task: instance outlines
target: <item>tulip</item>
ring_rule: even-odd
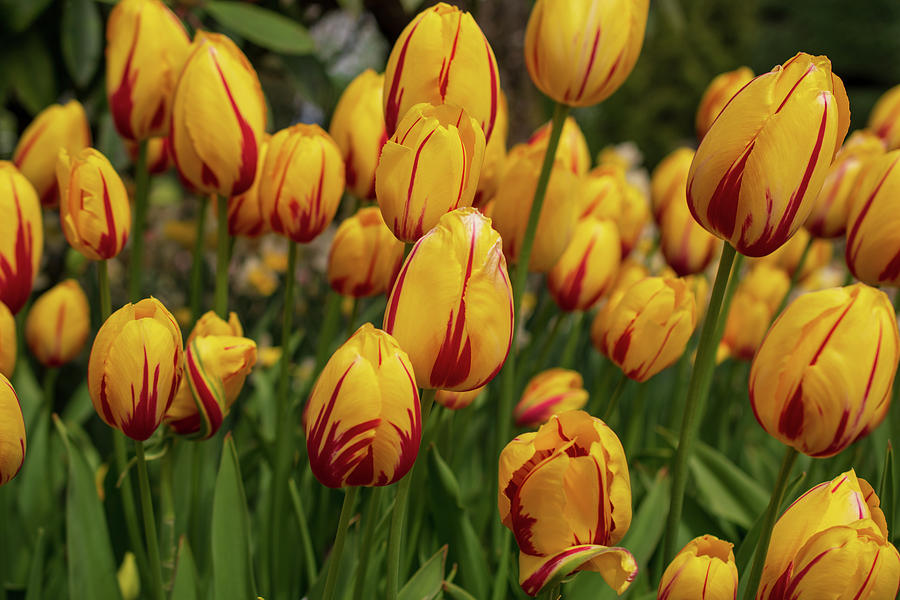
[[[560,368],[553,368],[535,375],[528,383],[517,406],[514,410],[514,416],[517,427],[531,427],[543,424],[553,415],[557,415],[572,410],[578,410],[584,408],[588,400],[588,394],[583,385],[582,377],[577,371]]]
[[[34,188],[12,163],[0,160],[0,213],[6,217],[0,220],[0,299],[14,315],[23,307],[28,298],[41,261],[43,246],[43,230],[41,206]]]
[[[502,237],[503,250],[511,262],[516,262],[526,230],[537,184],[538,176],[545,151],[540,148],[517,147],[511,151],[498,187],[492,217],[496,228]],[[558,158],[554,163],[538,222],[528,267],[531,271],[548,272],[563,254],[574,232],[577,207],[570,196],[577,190],[578,179]]]
[[[170,154],[171,155],[169,137],[163,137],[159,138],[151,138],[146,140],[147,146],[147,170],[149,174],[160,174],[166,172],[171,165]],[[137,163],[139,156],[140,144],[129,140],[125,140],[125,146],[129,156],[133,163]]]
[[[632,257],[622,262],[618,270],[617,277],[606,296],[606,300],[597,312],[591,326],[591,339],[594,346],[599,352],[603,353],[603,339],[605,332],[605,327],[610,315],[627,289],[639,281],[649,277],[649,272],[646,266]]]
[[[337,146],[328,134],[317,125],[298,124],[273,134],[269,144],[258,192],[263,214],[267,216],[272,231],[299,243],[306,243],[317,237],[333,220],[344,190],[344,164]]]
[[[437,225],[417,242],[404,263],[389,297],[384,318],[384,327],[408,353],[421,388],[466,391],[483,386],[499,372],[510,349],[514,321],[511,286],[499,235],[491,226],[491,221],[475,209],[465,208],[446,214]]]
[[[342,222],[334,237],[329,255],[327,273],[330,286],[339,294],[356,298],[372,296],[389,292],[400,269],[404,256],[404,245],[397,240],[385,224],[378,207],[367,207],[361,209],[353,216]]]
[[[508,105],[506,95],[501,91],[499,99],[497,116],[492,136],[486,143],[484,160],[478,180],[478,184],[472,205],[479,209],[487,204],[495,195],[507,156],[508,114]]]
[[[715,120],[734,95],[750,82],[754,76],[753,71],[747,67],[740,67],[737,69],[719,74],[710,82],[701,98],[696,115],[695,123],[697,139],[701,141],[712,125]]]
[[[795,271],[800,270],[795,279],[801,282],[830,263],[833,251],[832,245],[829,241],[820,239],[813,239],[809,231],[802,227],[790,240],[773,253],[759,259],[758,262],[764,262],[782,269],[791,277],[795,277]],[[810,242],[811,244],[804,259],[803,253]],[[803,259],[802,265],[799,263]]]
[[[589,217],[580,221],[576,227],[572,239],[561,257],[548,274],[547,284],[551,294],[562,311],[587,311],[604,295],[610,290],[618,272],[621,256],[620,240],[618,230],[613,222]]]
[[[126,189],[118,174],[104,155],[93,148],[86,148],[71,157],[65,149],[60,150],[57,165],[57,178],[60,196],[60,219],[63,231],[70,245],[88,258],[94,260],[105,260],[115,257],[126,244],[131,226],[131,209]]]
[[[71,155],[91,145],[91,133],[85,112],[81,104],[74,99],[64,105],[54,104],[40,112],[22,134],[14,151],[12,161],[19,170],[33,185],[42,205],[53,206],[57,203],[56,161],[60,149],[65,148]]]
[[[889,150],[900,149],[900,84],[885,92],[877,101],[871,111],[867,128],[883,140]]]
[[[471,15],[445,3],[441,2],[419,13],[403,30],[394,45],[385,68],[383,95],[385,122],[388,136],[392,136],[400,127],[398,123],[411,108],[417,103],[448,104],[460,107],[481,126],[486,141],[490,139],[496,122],[500,92],[498,67],[490,45]]]
[[[851,469],[829,482],[824,482],[810,489],[786,509],[775,525],[756,598],[760,600],[839,598],[852,598],[856,600],[881,600],[895,597],[900,587],[900,554],[891,543],[880,501],[870,484]]]
[[[605,319],[599,323],[601,351],[631,379],[642,382],[674,363],[683,353],[696,325],[696,303],[694,294],[684,280],[658,277],[648,277],[629,287],[605,315]]]
[[[195,324],[187,339],[186,344],[189,346],[196,337],[215,336],[228,336],[243,337],[243,327],[236,313],[231,312],[227,322],[212,310],[202,314]]]
[[[259,149],[256,176],[251,187],[242,194],[233,197],[228,200],[228,231],[230,236],[243,236],[251,238],[257,237],[269,231],[269,224],[265,214],[259,194],[260,182],[264,175],[264,165],[269,145],[269,136],[265,133]]]
[[[177,83],[172,100],[170,140],[173,159],[181,175],[191,186],[204,193],[228,197],[239,195],[249,189],[254,182],[261,139],[266,123],[266,106],[257,75],[249,61],[233,42],[224,35],[198,31],[195,37]]]
[[[472,205],[485,152],[485,141],[478,123],[463,110],[449,105],[417,104],[408,111],[398,126],[396,132],[384,146],[376,172],[376,196],[386,223],[397,238],[412,243],[437,224],[442,215],[459,208]]]
[[[793,301],[771,327],[754,359],[750,374],[749,387],[750,401],[757,419],[769,434],[799,451],[814,457],[833,456],[881,424],[889,408],[893,381],[900,357],[900,341],[895,314],[888,298],[883,292],[861,283],[843,288],[835,288],[806,294]]]
[[[435,402],[440,405],[451,410],[460,410],[469,406],[484,390],[486,386],[483,386],[469,391],[459,392],[444,390],[438,390],[435,395]]]
[[[418,391],[409,357],[392,336],[366,322],[332,355],[315,383],[304,412],[304,420],[310,464],[313,473],[322,484],[332,488],[352,486],[385,486],[400,480],[411,468],[418,454],[422,427]]]
[[[636,186],[626,180],[624,171],[620,167],[607,164],[599,166],[590,172],[581,187],[580,192],[581,208],[580,219],[589,216],[612,219],[616,222],[620,235],[622,257],[628,256],[637,244],[650,217],[650,210],[643,192]]]
[[[569,170],[578,175],[584,175],[591,167],[591,156],[587,142],[576,120],[570,116],[565,119],[556,153],[554,159],[562,162]],[[551,131],[551,122],[547,122],[534,133],[526,143],[530,146],[542,149],[545,154]]]
[[[682,199],[671,203],[659,219],[660,249],[667,263],[679,277],[702,273],[710,263],[718,250],[720,244],[719,240],[701,227],[693,218],[684,200],[683,187],[681,193]]]
[[[37,299],[29,310],[25,325],[25,337],[30,350],[40,363],[49,367],[58,367],[73,360],[81,351],[87,339],[90,328],[90,311],[87,296],[77,281],[73,279],[68,279],[47,290]]]
[[[686,188],[687,178],[695,151],[689,148],[683,147],[673,151],[662,160],[653,171],[651,177],[650,190],[652,210],[655,221],[660,222],[662,216],[671,203],[678,203],[686,205]]]
[[[100,328],[93,343],[88,366],[88,387],[95,410],[104,422],[137,441],[143,441],[150,437],[159,425],[171,404],[182,376],[182,337],[177,322],[170,312],[154,297],[132,304],[127,304],[112,314]]]
[[[16,364],[17,350],[16,321],[12,314],[4,303],[0,302],[0,373],[8,378],[12,376]]]
[[[375,173],[382,147],[387,140],[382,103],[384,75],[376,73],[371,69],[367,69],[359,75],[347,86],[336,105],[332,118],[329,133],[340,149],[346,168],[346,185],[353,194],[362,199],[374,200],[376,195],[375,182]]]
[[[503,524],[512,531],[519,546],[519,583],[529,596],[536,596],[544,585],[557,576],[580,570],[599,572],[610,586],[620,594],[627,588],[636,575],[637,565],[632,555],[625,548],[611,547],[622,539],[632,522],[631,489],[626,457],[619,439],[607,425],[583,411],[570,411],[551,417],[538,431],[519,435],[506,446],[500,455],[498,506]]]
[[[658,589],[657,600],[733,600],[737,597],[738,575],[732,544],[710,535],[703,535],[692,540],[678,553],[663,573]]]
[[[698,148],[688,177],[687,200],[694,218],[711,233],[727,241],[738,251],[748,256],[761,256],[771,253],[786,242],[806,220],[811,211],[835,153],[840,148],[849,126],[849,103],[840,78],[832,74],[830,61],[825,56],[815,57],[800,52],[794,58],[753,80],[734,96],[715,121]]]
[[[25,427],[19,401],[13,386],[5,376],[0,373],[0,486],[8,482],[17,475],[25,460],[26,442]]]
[[[726,324],[718,352],[720,360],[728,356],[743,360],[751,360],[769,328],[777,310],[790,287],[790,278],[784,270],[769,264],[761,263],[753,266],[737,287],[726,320]]]
[[[856,278],[871,285],[900,286],[900,237],[897,232],[900,221],[897,208],[897,195],[900,191],[900,168],[896,168],[900,161],[900,149],[870,161],[869,169],[861,182],[857,185],[848,220],[845,258],[850,270]]]
[[[142,140],[166,135],[169,129],[173,94],[179,74],[190,50],[190,39],[178,18],[160,0],[125,0],[115,5],[107,20],[106,72],[106,87],[110,111],[119,134],[129,140]]]
[[[538,0],[533,8],[526,28],[525,49],[526,65],[532,80],[542,92],[557,102],[573,106],[590,106],[603,101],[619,88],[633,69],[641,49],[647,18],[649,0],[569,0],[562,2]]]

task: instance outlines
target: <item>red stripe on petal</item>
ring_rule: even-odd
[[[31,223],[26,223],[23,217],[19,198],[16,186],[11,186],[16,212],[17,229],[14,249],[15,267],[7,256],[0,254],[0,299],[14,315],[23,307],[30,294],[34,278],[32,258],[34,242]]]
[[[233,112],[237,120],[241,135],[241,164],[239,168],[237,178],[232,184],[229,196],[241,194],[251,187],[255,178],[258,154],[257,142],[254,132],[240,111],[235,100],[217,59],[216,52],[212,50],[211,57],[219,75]]]
[[[122,137],[132,140],[135,140],[131,119],[134,108],[133,90],[137,77],[137,71],[132,71],[132,63],[138,41],[140,35],[134,35],[129,50],[123,70],[119,86],[109,97],[109,106],[116,128]],[[137,32],[141,31],[140,25],[142,13],[138,12],[134,25],[133,31]]]
[[[143,350],[144,362],[141,377],[141,386],[137,396],[135,393],[134,384],[131,385],[131,413],[122,421],[121,428],[123,432],[134,440],[143,441],[149,438],[159,425],[159,421],[157,408],[158,404],[158,387],[160,371],[160,364],[155,366],[151,388],[149,373],[150,369],[146,346]]]
[[[575,97],[576,99],[580,99],[583,94],[591,73],[592,68],[595,60],[602,28],[598,26],[594,37],[588,63],[585,69],[583,79],[579,89]]]
[[[404,91],[400,86],[400,81],[402,77],[407,53],[410,42],[421,20],[414,24],[402,46],[398,58],[394,72],[385,108],[385,122],[386,130],[388,135],[393,135],[399,119],[399,110],[402,100]]]

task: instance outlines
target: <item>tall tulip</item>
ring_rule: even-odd
[[[576,227],[571,241],[559,260],[548,273],[547,284],[551,294],[559,307],[565,311],[587,311],[610,290],[618,272],[621,256],[621,249],[619,233],[614,223],[610,220],[588,217],[581,220]]]
[[[658,222],[670,203],[681,203],[686,205],[686,189],[687,178],[694,155],[694,150],[686,147],[680,147],[668,154],[654,169],[651,175],[650,190],[652,211],[654,218]]]
[[[737,286],[727,318],[723,335],[718,352],[720,359],[729,356],[743,360],[751,360],[754,356],[781,304],[790,287],[790,277],[782,268],[769,264],[761,263],[753,266]]]
[[[662,576],[658,589],[657,600],[733,600],[737,597],[738,575],[732,544],[710,535],[703,535],[692,540],[683,548],[668,566]]]
[[[395,237],[385,224],[378,207],[367,207],[359,210],[356,214],[342,222],[335,235],[329,254],[327,272],[329,283],[334,290],[340,294],[357,298],[372,296],[389,292],[403,262],[404,246]]]
[[[17,345],[16,324],[15,319],[10,311],[4,303],[0,301],[0,374],[10,378],[15,368],[17,354]]]
[[[559,368],[552,368],[537,374],[527,384],[520,400],[514,411],[514,416],[517,426],[528,427],[542,425],[553,415],[584,408],[588,400],[588,392],[584,389],[581,374],[574,370]]]
[[[900,84],[885,91],[873,107],[869,117],[868,128],[883,140],[889,150],[900,149]]]
[[[715,120],[734,95],[753,79],[753,71],[747,67],[740,67],[737,69],[722,73],[713,78],[704,92],[699,104],[695,120],[697,139],[701,141]]]
[[[563,126],[558,147],[554,158],[562,162],[569,170],[578,175],[584,175],[591,167],[591,157],[589,148],[583,133],[575,119],[570,116],[567,117]],[[548,122],[535,131],[527,142],[529,146],[546,150],[551,131],[552,122]]]
[[[18,398],[12,385],[4,375],[0,373],[0,486],[6,483],[16,476],[24,463],[26,447],[26,435],[24,422]]]
[[[33,186],[19,171],[14,164],[6,161],[0,161],[0,213],[7,217],[0,220],[0,302],[4,302],[13,314],[17,313],[25,304],[29,296],[40,265],[43,247],[43,228],[41,207]]]
[[[714,258],[719,247],[718,239],[702,228],[693,218],[686,204],[684,188],[681,188],[679,199],[670,203],[664,212],[659,217],[660,248],[667,263],[679,277],[703,272]]]
[[[73,360],[82,350],[90,331],[90,310],[87,297],[79,283],[73,279],[67,279],[46,291],[35,300],[28,313],[25,325],[25,338],[31,352],[44,366],[57,367]]]

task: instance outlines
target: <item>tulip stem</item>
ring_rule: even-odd
[[[110,287],[108,273],[108,266],[106,260],[101,260],[97,262],[98,276],[99,293],[101,316],[101,324],[106,321],[111,314],[111,308]]]
[[[359,490],[359,486],[351,486],[346,489],[338,526],[333,547],[331,553],[329,569],[322,598],[325,600],[332,600],[337,580],[338,574],[341,570],[340,562],[342,554],[347,530]]]
[[[302,502],[302,498],[295,481],[292,477],[289,481],[289,489],[300,532],[301,545],[303,550],[303,561],[307,576],[309,586],[311,587],[317,579],[318,574],[313,547],[307,521],[307,516]]]
[[[348,339],[354,333],[355,329],[354,329],[357,316],[358,312],[359,302],[359,298],[353,297],[352,302],[351,311],[347,323],[347,331],[346,335]]]
[[[564,320],[565,315],[559,312],[549,332],[546,336],[538,360],[537,367],[539,368],[545,365],[556,338],[561,328],[561,325]]]
[[[135,166],[135,186],[133,225],[131,233],[132,244],[130,258],[130,269],[129,294],[132,302],[137,302],[143,296],[142,287],[143,253],[144,243],[144,233],[148,201],[149,181],[149,174],[147,166],[148,140],[139,141],[138,157]]]
[[[806,262],[815,238],[811,235],[791,276],[789,287],[772,318],[773,323],[786,307],[790,297],[799,282],[800,276]]]
[[[312,375],[313,382],[323,368],[330,353],[329,352],[335,332],[340,320],[340,310],[341,296],[336,292],[330,289],[326,303],[325,315],[324,317],[317,342],[314,371]]]
[[[620,374],[619,379],[612,393],[609,398],[606,408],[602,416],[602,420],[607,423],[614,413],[619,400],[627,384],[628,379],[623,370]]]
[[[205,241],[206,215],[209,199],[205,196],[200,197],[196,225],[196,235],[194,243],[191,273],[190,303],[191,317],[191,321],[195,323],[199,317],[201,312],[201,301],[203,289],[203,260]]]
[[[220,195],[217,200],[217,255],[215,289],[215,311],[222,319],[227,320],[228,316],[228,275],[230,258],[229,254],[230,244],[228,230],[228,199]]]
[[[144,451],[143,442],[135,440],[136,460],[141,498],[142,511],[144,523],[146,547],[150,563],[150,569],[153,586],[153,596],[159,600],[164,600],[160,562],[160,555],[158,539],[148,473]]]
[[[539,600],[557,600],[559,597],[560,588],[559,584],[555,584],[557,585],[548,586],[540,593]]]
[[[174,474],[173,476],[174,445],[177,441],[166,449],[160,461],[161,538],[161,568],[162,584],[165,597],[169,596],[172,590],[176,566],[176,520],[173,488]]]
[[[715,337],[718,347],[718,342],[722,339],[727,322],[730,310],[730,305],[740,281],[739,274],[741,268],[745,257],[741,254],[737,254],[733,263],[723,299],[717,324]]]
[[[564,368],[571,370],[580,339],[581,327],[584,316],[584,311],[577,311],[572,313],[570,319],[571,327],[569,331],[569,336],[566,342],[560,364]]]
[[[373,546],[373,537],[380,512],[381,502],[384,491],[384,486],[374,487],[368,501],[364,517],[361,541],[358,547],[358,561],[357,574],[353,589],[352,598],[365,598],[364,590],[367,580],[367,573]]]
[[[771,538],[773,528],[788,485],[790,473],[799,454],[793,447],[787,446],[783,459],[764,518],[749,577],[743,598],[747,600],[751,600],[756,596]]]
[[[677,533],[681,518],[688,473],[687,466],[692,444],[697,434],[697,427],[709,392],[719,338],[718,322],[726,289],[736,254],[736,249],[726,242],[722,252],[708,308],[701,331],[697,353],[688,388],[678,446],[674,457],[670,507],[666,527],[664,551],[664,563],[670,562],[674,556],[677,549]]]

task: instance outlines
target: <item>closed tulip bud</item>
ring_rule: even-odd
[[[81,351],[87,339],[90,328],[90,310],[87,297],[78,282],[73,279],[67,279],[46,291],[35,300],[28,313],[25,325],[25,337],[30,350],[40,363],[49,367],[58,367],[73,360]]]
[[[383,294],[389,292],[402,264],[404,255],[404,244],[398,241],[385,224],[378,207],[367,207],[359,210],[356,214],[342,222],[334,237],[329,255],[327,272],[329,283],[334,290],[341,295],[359,298]]]
[[[422,426],[418,391],[409,357],[392,336],[366,322],[332,355],[317,380],[305,408],[304,419],[310,465],[313,473],[322,484],[332,488],[352,486],[385,486],[400,480],[411,468],[418,454]]]
[[[270,136],[264,134],[259,150],[256,176],[252,186],[242,194],[232,197],[228,201],[228,225],[229,235],[254,238],[270,231],[269,223],[263,208],[259,194],[260,182],[264,176],[264,165],[268,150]]]
[[[105,156],[94,148],[86,148],[71,156],[64,148],[60,151],[57,163],[57,178],[60,195],[60,219],[63,231],[70,245],[86,257],[93,260],[105,260],[115,257],[126,244],[131,226],[131,212],[129,200],[124,184],[116,171]]]
[[[753,266],[740,282],[735,292],[728,315],[719,351],[721,357],[730,356],[743,360],[751,360],[769,328],[777,310],[790,287],[790,277],[784,270],[769,264],[760,263]]]
[[[9,381],[4,375],[0,373],[0,486],[6,483],[16,476],[24,463],[26,447],[25,427],[19,401],[15,391]]]
[[[747,67],[740,67],[734,70],[722,73],[713,78],[704,92],[699,104],[695,121],[697,139],[701,141],[715,120],[734,95],[753,79],[754,75],[752,70]]]
[[[382,147],[387,140],[382,99],[385,75],[377,73],[371,69],[367,69],[356,77],[346,88],[340,98],[334,111],[329,132],[340,149],[346,168],[346,186],[357,198],[374,200],[376,195],[375,182],[375,173]]]
[[[840,598],[859,600],[881,600],[895,597],[900,587],[900,555],[891,542],[880,500],[870,484],[851,469],[832,480],[813,487],[788,507],[775,524],[756,599],[761,600]]]
[[[628,550],[613,546],[622,539],[632,522],[631,489],[626,457],[619,439],[607,425],[583,411],[571,411],[552,416],[538,431],[519,435],[506,446],[500,455],[498,506],[503,524],[511,530],[519,546],[519,583],[528,595],[535,596],[554,576],[579,570],[599,572],[607,583],[620,594],[629,586],[637,571],[636,562]]]
[[[782,65],[755,78],[736,94],[722,111],[700,144],[691,167],[687,187],[688,204],[695,219],[707,230],[726,241],[746,256],[761,256],[771,253],[786,242],[806,220],[810,213],[835,153],[840,148],[849,127],[849,103],[841,79],[833,74],[828,58],[800,53]]]
[[[900,214],[898,210],[898,195],[900,191],[900,150],[896,150],[872,160],[866,175],[858,184],[855,192],[856,198],[852,200],[847,229],[847,241],[845,251],[846,262],[852,273],[859,280],[872,285],[899,286],[900,282]]]
[[[517,262],[533,201],[538,177],[545,152],[539,148],[518,147],[511,151],[495,197],[493,212],[494,225],[502,237],[503,250],[511,262]],[[578,178],[558,158],[554,163],[537,225],[528,267],[530,271],[548,272],[563,254],[571,238],[576,224],[578,207],[571,197],[577,190]]]
[[[588,394],[583,385],[582,377],[577,371],[560,368],[552,368],[536,375],[528,383],[519,402],[513,411],[516,425],[520,427],[531,427],[543,424],[552,416],[572,410],[578,410],[584,408],[588,400]]]
[[[703,272],[710,263],[720,246],[719,240],[700,226],[691,215],[684,198],[685,194],[682,187],[680,200],[671,203],[661,215],[659,221],[660,248],[667,263],[679,277]]]
[[[639,382],[643,382],[675,362],[683,353],[696,325],[696,303],[694,294],[683,280],[658,277],[648,277],[631,286],[625,291],[598,326],[601,332],[601,351],[630,378]]]
[[[548,289],[559,307],[564,311],[587,311],[604,295],[609,291],[616,278],[621,258],[621,248],[618,230],[612,221],[589,217],[580,221],[566,250],[548,274],[547,281]]]
[[[806,294],[794,300],[772,325],[753,361],[749,383],[750,401],[757,419],[770,435],[812,457],[827,457],[836,454],[880,424],[888,411],[892,386],[900,355],[900,341],[895,314],[888,298],[883,292],[861,283],[843,288],[834,288]]]
[[[132,304],[127,304],[112,314],[100,328],[93,343],[88,366],[88,387],[95,410],[103,421],[135,440],[142,441],[150,437],[158,427],[172,402],[182,376],[182,363],[183,353],[181,332],[173,315],[154,297]]]
[[[0,214],[5,215],[0,221],[0,299],[14,315],[24,306],[30,294],[41,260],[43,245],[43,227],[41,207],[34,188],[12,163],[0,160]]]
[[[223,320],[215,311],[210,310],[202,315],[196,322],[185,343],[188,345],[197,337],[214,336],[230,336],[243,337],[243,327],[236,313],[230,311],[228,321]]]
[[[317,125],[298,124],[273,134],[268,148],[258,193],[262,207],[263,214],[267,215],[272,231],[299,243],[307,243],[317,237],[333,220],[344,191],[344,164],[337,146],[328,134]]]
[[[169,129],[172,98],[176,83],[190,48],[190,39],[178,18],[160,0],[125,0],[115,5],[108,18],[106,33],[106,86],[110,111],[119,134],[129,140],[139,140],[166,135]]]
[[[463,108],[478,124],[483,131],[486,140],[490,139],[496,122],[500,92],[498,67],[490,45],[471,15],[445,3],[441,2],[419,13],[400,34],[389,56],[384,77],[383,101],[387,135],[392,136],[400,127],[399,122],[411,107],[418,103],[449,104]]]
[[[555,101],[572,106],[590,106],[603,101],[619,88],[633,69],[641,50],[647,19],[649,0],[568,0],[562,3],[539,0],[533,8],[527,25],[525,43],[525,60],[531,79],[540,90]]]
[[[494,197],[507,157],[508,115],[508,105],[506,95],[501,91],[499,99],[497,116],[493,133],[491,137],[486,143],[484,160],[478,180],[478,184],[472,205],[480,209]]]
[[[800,283],[830,263],[833,251],[832,245],[829,241],[820,239],[813,239],[804,259],[804,252],[812,237],[805,228],[801,228],[790,240],[773,253],[757,260],[783,269],[790,277],[794,277],[795,272],[799,266],[800,270],[796,277]],[[802,267],[799,263],[803,259]]]
[[[448,409],[453,410],[460,410],[469,406],[484,390],[486,386],[483,386],[469,391],[459,392],[444,390],[438,390],[435,395],[435,402]]]
[[[876,163],[875,159],[885,154],[885,147],[883,141],[869,132],[861,130],[853,133],[844,144],[831,165],[805,225],[811,234],[818,238],[831,238],[843,236],[846,230],[852,203],[859,195],[857,190],[869,168]]]
[[[591,167],[591,157],[587,142],[576,120],[570,116],[565,119],[556,153],[555,159],[562,162],[571,172],[583,176]],[[552,123],[548,122],[539,128],[529,139],[527,145],[542,149],[545,154],[550,135]]]
[[[655,221],[660,222],[662,216],[668,206],[673,203],[678,203],[686,205],[686,185],[688,175],[694,154],[694,149],[683,147],[675,150],[665,157],[652,172],[650,186],[650,191],[652,210]]]
[[[449,105],[418,104],[412,107],[402,119],[395,133],[383,148],[376,172],[376,196],[386,223],[398,239],[412,243],[434,226],[443,215],[456,209],[472,205],[485,152],[484,136],[477,122],[462,109]]]
[[[580,210],[580,218],[591,216],[611,219],[615,221],[620,233],[621,253],[623,257],[628,256],[637,244],[650,218],[650,210],[644,193],[636,186],[626,180],[624,171],[618,166],[607,164],[593,169],[583,181],[579,193],[581,205]]]
[[[511,286],[499,235],[491,226],[491,221],[475,209],[465,208],[446,214],[437,225],[416,243],[400,271],[389,298],[384,318],[384,327],[409,354],[419,384],[422,388],[467,391],[485,385],[499,372],[510,349],[514,322]]]
[[[183,179],[200,192],[228,197],[239,195],[251,187],[256,175],[259,148],[266,123],[266,105],[257,75],[247,58],[229,38],[220,34],[197,32],[177,83],[172,100],[170,143],[174,161]]]
[[[606,300],[597,312],[592,322],[590,334],[593,345],[599,352],[604,353],[603,337],[610,315],[627,289],[639,281],[649,277],[649,272],[646,266],[633,258],[629,258],[621,263],[615,281],[606,296]]]
[[[147,169],[149,174],[160,174],[166,172],[171,165],[170,148],[169,137],[159,137],[146,140],[147,146]],[[125,139],[125,146],[129,156],[134,164],[137,162],[139,154],[139,143]]]
[[[12,314],[4,303],[0,302],[0,373],[8,378],[12,376],[15,366],[17,354],[17,347],[16,324],[15,319]]]
[[[900,149],[900,85],[896,85],[885,92],[877,101],[871,111],[867,128],[883,140],[889,150]]]
[[[658,589],[657,600],[734,600],[737,594],[738,574],[732,544],[710,535],[703,535],[692,540],[678,553],[663,573]]]

